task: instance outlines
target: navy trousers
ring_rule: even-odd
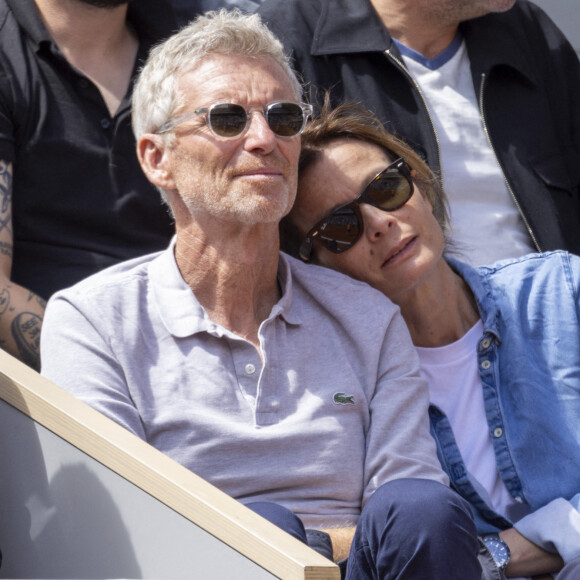
[[[479,546],[476,529],[468,503],[451,489],[437,482],[419,479],[398,479],[383,485],[374,493],[365,506],[359,519],[348,559],[341,566],[343,577],[349,580],[480,580],[482,572],[478,559]],[[320,532],[305,529],[300,519],[287,509],[277,504],[266,502],[253,502],[248,507],[332,560],[332,548]]]

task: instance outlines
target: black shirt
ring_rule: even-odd
[[[94,83],[68,63],[48,33],[33,0],[0,0],[0,160],[13,162],[13,226],[14,246],[12,280],[46,298],[56,291],[117,262],[166,247],[173,232],[171,221],[157,191],[147,180],[138,163],[130,118],[130,89],[113,118]],[[140,44],[133,74],[134,78],[152,44],[170,35],[176,28],[171,8],[161,0],[140,0],[130,5],[128,18],[137,33]]]

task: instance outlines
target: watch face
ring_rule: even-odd
[[[492,556],[498,568],[503,571],[508,565],[511,556],[509,548],[505,542],[496,534],[488,534],[490,535],[483,536],[482,539]]]

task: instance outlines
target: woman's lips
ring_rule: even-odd
[[[383,263],[382,266],[383,267],[387,266],[397,261],[398,259],[403,257],[406,253],[414,244],[417,239],[416,236],[409,239],[404,240],[394,248],[390,251]]]

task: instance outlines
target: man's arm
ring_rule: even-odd
[[[333,561],[338,562],[348,557],[356,528],[354,527],[348,527],[344,528],[337,528],[323,529],[322,531],[326,532],[331,538],[333,553]]]
[[[40,332],[45,306],[45,301],[35,294],[26,289],[11,282],[11,274],[13,254],[12,209],[12,165],[0,159],[0,347],[38,371],[40,366]]]
[[[546,551],[527,539],[514,528],[511,528],[500,532],[499,536],[505,541],[509,548],[511,553],[511,558],[509,563],[505,572],[508,578],[512,577],[533,576],[560,571],[564,564],[562,559],[559,555]]]

